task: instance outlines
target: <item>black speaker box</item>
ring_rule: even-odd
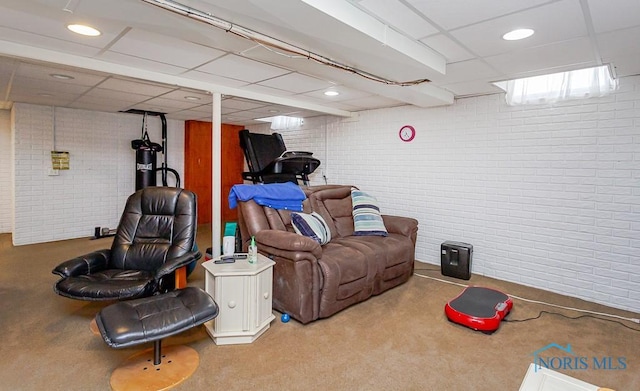
[[[443,275],[466,280],[469,280],[471,276],[471,266],[473,250],[473,245],[461,242],[447,241],[441,244],[441,272]]]

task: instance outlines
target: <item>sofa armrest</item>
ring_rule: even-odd
[[[322,248],[317,242],[310,238],[293,232],[277,230],[262,230],[256,233],[255,238],[259,251],[268,252],[281,257],[290,259],[295,261],[298,260],[308,259],[309,255],[316,259],[321,258],[322,252]]]
[[[103,249],[68,260],[60,264],[53,269],[52,273],[64,278],[74,276],[85,275],[106,269],[110,258],[110,249]]]
[[[418,221],[415,219],[407,217],[396,216],[386,215],[382,215],[384,224],[388,232],[400,234],[407,237],[411,238],[415,241],[415,236],[417,235],[418,225]]]

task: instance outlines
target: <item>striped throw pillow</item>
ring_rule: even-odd
[[[324,219],[318,213],[314,212],[310,214],[293,212],[291,214],[292,225],[294,229],[298,234],[310,237],[321,245],[328,243],[331,239],[331,232]]]
[[[351,192],[353,210],[354,228],[354,235],[359,236],[375,235],[378,236],[387,236],[388,233],[383,221],[376,199],[368,194],[354,188]]]

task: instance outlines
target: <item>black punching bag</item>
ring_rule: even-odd
[[[149,146],[143,145],[136,150],[136,191],[148,187],[157,185],[156,176],[156,152],[154,148]]]

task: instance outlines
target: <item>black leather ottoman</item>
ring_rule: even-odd
[[[218,314],[218,307],[212,297],[200,288],[189,287],[182,289],[140,299],[115,303],[101,310],[96,317],[96,322],[101,335],[107,344],[117,349],[147,342],[154,341],[153,366],[148,358],[149,351],[139,353],[131,357],[120,367],[113,372],[111,379],[111,385],[114,390],[137,389],[166,389],[178,384],[190,376],[198,366],[199,360],[198,353],[191,348],[184,346],[170,346],[161,353],[161,339],[177,334],[214,319]]]

